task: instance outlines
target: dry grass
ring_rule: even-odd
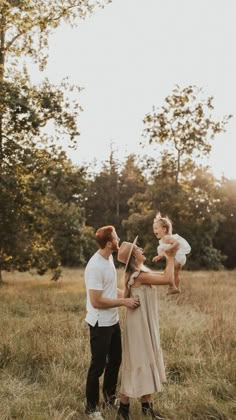
[[[87,326],[84,321],[85,313],[85,293],[83,279],[83,270],[64,270],[62,279],[56,283],[50,281],[49,277],[40,277],[27,274],[5,274],[5,283],[0,289],[0,306],[1,328],[0,351],[0,420],[79,420],[84,418],[84,396],[86,375],[90,356]],[[168,381],[161,394],[155,395],[155,402],[169,420],[214,419],[230,420],[236,419],[236,330],[235,326],[236,312],[236,272],[182,272],[182,274],[182,293],[178,296],[166,296],[166,289],[160,286],[160,309],[161,339],[164,352]],[[134,420],[140,419],[140,403],[132,399],[131,410]],[[109,413],[105,413],[107,419],[115,417]],[[122,324],[124,311],[120,310]]]

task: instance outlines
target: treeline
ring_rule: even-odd
[[[0,222],[1,232],[1,256],[0,267],[2,271],[16,269],[22,271],[36,268],[39,274],[44,274],[49,268],[56,269],[61,266],[83,266],[96,248],[94,240],[94,231],[100,226],[110,224],[115,225],[121,240],[131,240],[139,234],[139,244],[143,247],[150,262],[156,251],[157,241],[152,232],[152,223],[157,210],[169,216],[173,221],[174,231],[182,235],[191,243],[192,251],[185,268],[194,269],[219,269],[225,267],[231,269],[236,266],[235,255],[236,231],[236,181],[223,178],[219,181],[205,168],[195,167],[176,184],[175,172],[171,171],[171,163],[166,155],[159,160],[144,158],[140,163],[135,155],[129,155],[123,164],[115,159],[113,153],[98,173],[91,175],[91,169],[73,165],[63,152],[58,153],[54,150],[51,154],[43,149],[30,150],[25,148],[12,165],[3,165],[0,194],[1,206],[1,218]]]
[[[202,90],[194,86],[188,86],[182,89],[177,85],[165,100],[161,109],[154,109],[144,117],[143,146],[148,147],[158,146],[158,151],[153,149],[153,158],[145,156],[141,159],[134,154],[129,156],[122,162],[117,161],[112,152],[100,171],[93,174],[93,168],[73,164],[58,144],[68,139],[70,147],[76,147],[79,134],[78,117],[82,110],[76,99],[81,88],[63,80],[59,86],[52,85],[46,78],[38,86],[31,83],[29,72],[21,59],[28,55],[43,71],[47,62],[48,36],[63,20],[73,24],[93,11],[95,4],[102,6],[110,0],[80,2],[73,0],[38,2],[34,0],[1,0],[0,5],[0,255],[0,282],[4,270],[17,270],[24,271],[34,269],[42,275],[49,269],[54,270],[54,278],[60,275],[60,266],[83,266],[96,248],[93,232],[101,225],[114,224],[122,240],[132,240],[138,234],[140,243],[149,259],[155,255],[157,243],[152,232],[152,222],[157,211],[168,215],[173,221],[174,231],[186,237],[193,249],[186,266],[190,269],[219,269],[225,267],[230,269],[235,267],[236,207],[236,180],[225,179],[217,180],[205,167],[200,166],[201,158],[210,154],[212,142],[217,134],[224,131],[230,115],[216,121],[213,116],[213,97],[204,97]]]

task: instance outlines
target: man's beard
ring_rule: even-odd
[[[116,244],[113,244],[112,248],[112,252],[118,252],[119,248],[120,247]]]

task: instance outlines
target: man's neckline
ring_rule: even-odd
[[[103,250],[99,250],[97,251],[98,253],[104,260],[109,261],[109,259],[112,254],[111,252],[109,255],[105,255],[101,254],[101,251]]]

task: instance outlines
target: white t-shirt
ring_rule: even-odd
[[[93,327],[97,321],[99,326],[109,326],[113,325],[117,323],[119,319],[118,312],[118,308],[97,309],[92,306],[90,299],[89,293],[89,289],[98,290],[103,290],[102,296],[108,298],[117,299],[117,275],[113,260],[113,256],[111,254],[108,260],[100,255],[97,251],[90,259],[85,269],[85,280],[87,295],[87,305],[86,303],[87,314],[85,320]]]

